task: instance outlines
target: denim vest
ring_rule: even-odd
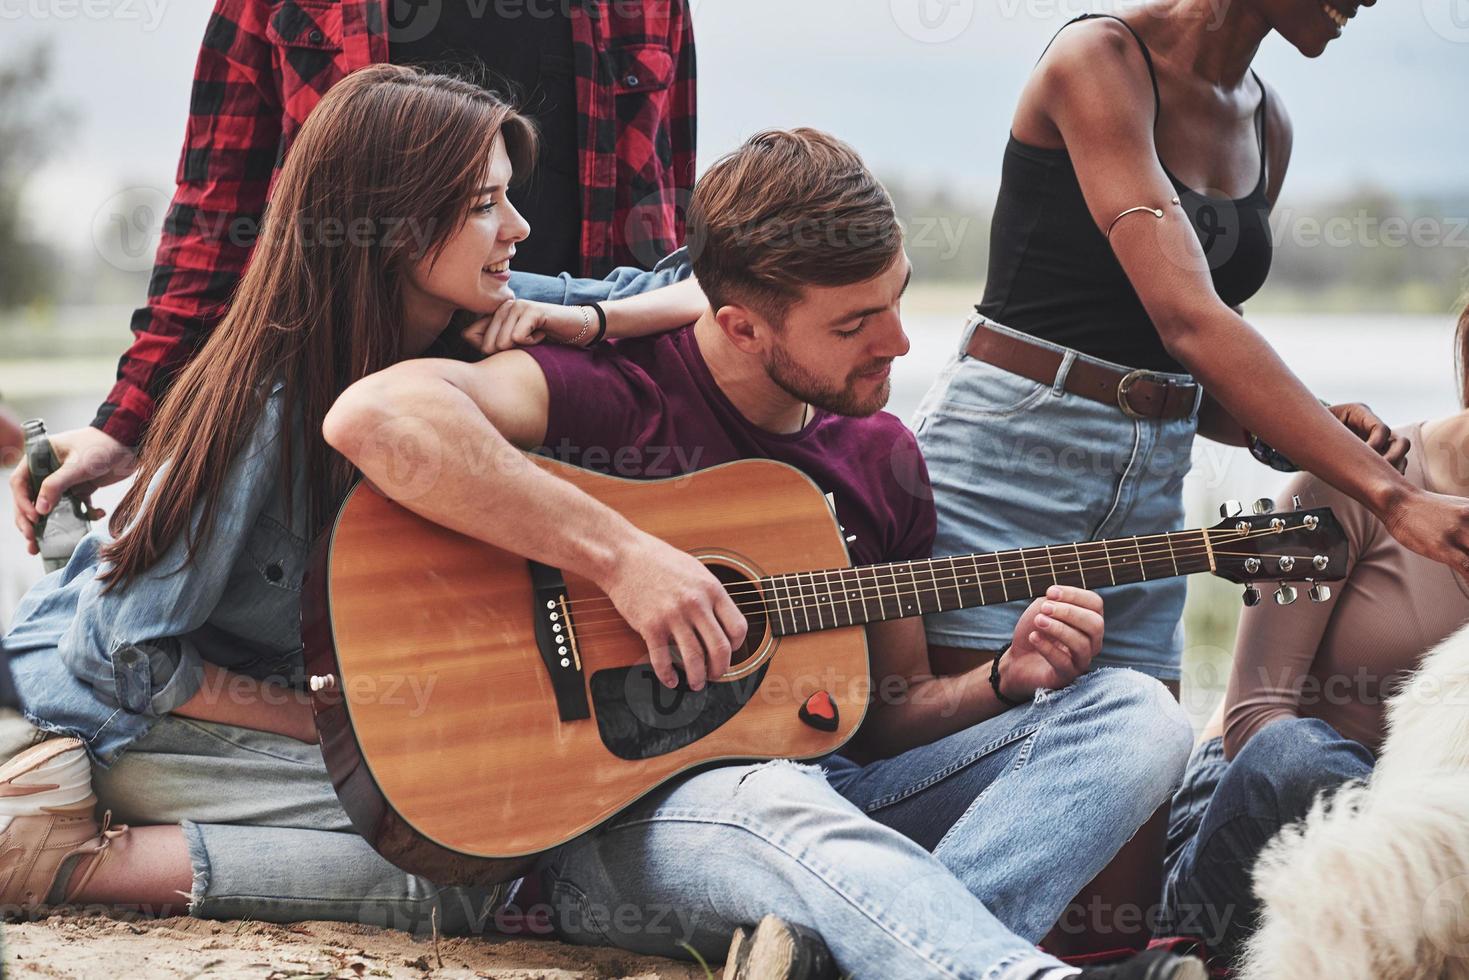
[[[102,526],[84,538],[66,566],[40,580],[24,597],[3,640],[27,718],[40,729],[81,737],[97,763],[108,765],[159,718],[186,702],[199,690],[206,662],[258,679],[276,678],[300,685],[304,674],[300,625],[300,588],[309,557],[306,473],[298,460],[288,491],[281,481],[284,386],[277,382],[267,398],[258,423],[225,475],[208,538],[197,536],[202,507],[191,516],[197,544],[192,561],[183,535],[154,567],[124,587],[104,593],[97,577],[102,568],[101,550],[112,538]],[[569,305],[634,295],[686,278],[691,272],[685,249],[662,260],[652,272],[620,267],[601,281],[512,273],[511,288],[518,298]],[[299,419],[294,420],[293,448],[305,445]]]

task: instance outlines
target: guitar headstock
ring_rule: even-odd
[[[1243,599],[1246,606],[1258,604],[1261,594],[1256,582],[1279,583],[1273,595],[1278,604],[1287,605],[1297,600],[1296,584],[1305,583],[1312,601],[1323,602],[1331,597],[1331,589],[1322,583],[1338,581],[1345,577],[1348,549],[1344,533],[1330,508],[1298,509],[1275,514],[1270,499],[1256,500],[1251,514],[1245,514],[1237,501],[1226,502],[1220,509],[1225,519],[1207,531],[1216,575],[1246,586]]]

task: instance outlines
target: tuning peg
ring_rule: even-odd
[[[1243,505],[1237,500],[1230,499],[1225,501],[1219,508],[1220,516],[1225,519],[1230,519],[1238,516],[1243,513]]]
[[[1285,584],[1281,584],[1274,594],[1274,599],[1278,605],[1288,605],[1296,601],[1298,594],[1296,588]]]
[[[1312,563],[1315,569],[1320,570],[1325,570],[1329,563],[1329,559],[1325,556],[1321,555],[1317,555],[1312,558]]]
[[[1253,513],[1257,515],[1262,515],[1271,513],[1274,509],[1274,504],[1271,499],[1262,497],[1254,501],[1252,508]]]
[[[1293,509],[1298,511],[1303,509],[1302,501],[1299,495],[1292,495],[1292,505]]]
[[[1255,606],[1260,602],[1261,596],[1260,590],[1256,587],[1252,585],[1245,587],[1242,598],[1243,604],[1247,607],[1251,607]]]
[[[1310,600],[1314,603],[1319,603],[1327,601],[1331,598],[1331,590],[1328,586],[1321,584],[1314,584],[1310,589],[1308,593]]]

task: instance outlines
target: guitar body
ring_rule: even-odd
[[[699,692],[661,689],[648,669],[646,644],[616,614],[604,594],[574,569],[542,570],[558,577],[566,603],[548,627],[546,610],[556,601],[526,559],[429,522],[359,483],[318,546],[302,603],[307,651],[323,748],[339,797],[358,831],[394,864],[444,884],[488,883],[517,877],[539,854],[591,830],[674,776],[709,764],[736,760],[820,757],[847,742],[864,715],[870,683],[865,629],[856,626],[777,637],[759,614],[730,674]],[[607,504],[637,526],[710,564],[734,595],[762,576],[850,565],[840,528],[821,490],[795,468],[768,461],[739,461],[670,480],[634,481],[605,476],[538,457],[528,458]],[[797,717],[808,696],[826,690],[836,708],[835,730],[825,731]],[[568,718],[581,699],[587,716]]]

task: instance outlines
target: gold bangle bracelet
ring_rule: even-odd
[[[1161,220],[1165,213],[1163,209],[1156,208],[1149,206],[1136,206],[1120,212],[1110,223],[1105,236],[1109,239],[1112,231],[1121,219],[1133,213],[1146,212]],[[1180,199],[1176,196],[1169,201],[1173,205],[1180,205]]]

